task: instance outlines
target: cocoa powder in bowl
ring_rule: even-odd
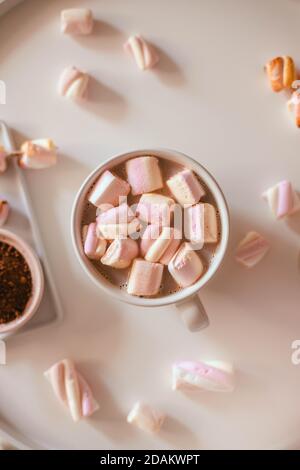
[[[30,269],[23,255],[14,247],[0,240],[0,324],[7,323],[17,319],[24,313],[28,302],[32,294],[32,278]]]

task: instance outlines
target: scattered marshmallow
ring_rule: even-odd
[[[205,390],[219,392],[230,392],[234,390],[235,380],[233,366],[227,363],[219,361],[208,361],[204,362],[194,361],[180,361],[173,364],[172,371],[172,389],[175,390],[181,389],[194,390]]]
[[[151,156],[143,156],[126,161],[126,170],[128,178],[128,181],[131,186],[133,196],[145,193],[149,193],[156,190],[163,188],[163,181],[158,158]]]
[[[83,99],[87,97],[87,93],[89,81],[89,75],[86,73],[73,66],[69,66],[63,71],[59,80],[58,87],[58,91],[60,95],[69,99],[78,100]]]
[[[61,31],[63,34],[80,35],[88,35],[92,33],[93,27],[93,15],[91,10],[84,8],[74,8],[70,9],[66,9],[61,12]]]
[[[120,197],[129,195],[130,189],[130,185],[125,181],[113,174],[107,170],[100,177],[94,186],[89,196],[89,201],[94,205],[99,207],[103,204],[111,204],[114,206],[118,206],[120,203]]]
[[[183,206],[188,205],[192,205],[198,203],[201,198],[205,195],[205,191],[201,184],[194,173],[194,172],[188,169],[184,169],[184,170],[176,174],[172,177],[166,181],[166,183],[175,199]]]
[[[130,412],[127,417],[127,422],[135,425],[140,429],[144,431],[153,433],[158,432],[161,428],[163,424],[165,419],[165,415],[146,404],[139,402],[137,402],[134,406]]]
[[[270,248],[269,242],[258,233],[251,230],[244,238],[240,243],[237,248],[235,257],[237,261],[246,267],[250,268],[254,266],[266,255]]]
[[[125,42],[124,47],[125,51],[129,52],[135,60],[137,65],[141,70],[145,70],[151,68],[155,66],[159,60],[158,54],[156,52],[153,46],[147,42],[139,35],[133,35]]]
[[[8,154],[4,148],[4,147],[0,145],[0,173],[4,173],[6,171],[7,167],[7,160]]]
[[[105,254],[101,259],[102,264],[110,266],[114,268],[121,269],[128,268],[132,262],[134,258],[138,257],[139,250],[137,241],[133,240],[130,237],[125,239],[115,239],[111,244],[107,250]]]
[[[187,287],[195,283],[201,276],[203,272],[204,268],[203,264],[198,254],[195,252],[190,244],[185,241],[180,247],[171,260],[168,265],[168,269],[170,273],[174,279],[180,287]]]
[[[135,218],[128,223],[118,224],[97,224],[97,231],[100,237],[102,237],[108,240],[120,239],[124,239],[128,237],[135,238],[137,234],[141,228],[141,223],[139,219]]]
[[[127,203],[123,202],[120,206],[115,207],[111,207],[111,208],[100,213],[97,218],[97,223],[101,225],[104,224],[126,224],[132,221],[135,217],[134,213]]]
[[[300,199],[297,193],[293,188],[289,181],[283,180],[263,193],[264,199],[268,202],[270,209],[272,213],[276,219],[280,219],[291,215],[300,210]]]
[[[97,232],[97,223],[92,223],[84,227],[84,253],[88,258],[93,260],[97,260],[101,259],[105,252],[107,247],[107,241],[103,238],[98,237]]]
[[[51,139],[38,139],[36,140],[28,141],[24,143],[21,147],[21,151],[22,155],[20,158],[19,163],[20,167],[28,169],[42,169],[47,168],[53,166],[57,163],[57,148],[54,143]]]
[[[163,265],[159,263],[154,263],[141,259],[135,259],[132,266],[128,282],[127,292],[132,295],[139,296],[152,296],[156,295],[159,291],[162,279],[163,271]]]
[[[0,227],[4,226],[7,220],[9,215],[10,209],[9,203],[5,200],[0,200]]]
[[[93,396],[91,389],[85,380],[76,369],[73,361],[66,359],[55,364],[48,370],[44,374],[49,381],[56,397],[68,408],[72,418],[76,422],[83,418],[87,417],[93,414],[99,407]]]
[[[174,209],[174,204],[175,204],[173,199],[163,195],[154,193],[142,194],[136,210],[136,215],[142,220],[150,224],[162,226],[170,226],[173,215]]]
[[[292,84],[297,78],[296,73],[294,62],[292,58],[287,56],[277,57],[271,60],[267,63],[265,67],[270,83],[271,88],[275,92],[279,92],[285,89],[291,88]]]

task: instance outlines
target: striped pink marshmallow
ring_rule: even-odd
[[[141,35],[134,35],[129,37],[129,39],[125,42],[124,47],[125,51],[131,54],[135,61],[138,67],[142,70],[150,69],[156,65],[159,60],[158,54],[156,52],[153,46],[144,40]]]
[[[143,156],[137,158],[131,159],[126,162],[126,170],[128,178],[128,181],[131,187],[133,195],[137,195],[145,193],[149,193],[157,190],[163,188],[163,181],[161,171],[159,165],[159,161],[156,157],[150,156]]]
[[[83,418],[91,416],[99,407],[93,396],[92,392],[86,381],[76,369],[73,361],[66,359],[55,364],[49,369],[44,374],[51,385],[55,395],[68,409],[71,415],[72,419],[76,422]]]
[[[229,392],[233,391],[235,384],[234,371],[232,365],[221,361],[208,361],[204,362],[196,361],[178,361],[173,364],[172,371],[172,386],[173,390],[183,389],[192,390],[205,390],[219,392]]]
[[[107,241],[103,238],[98,237],[97,230],[97,223],[92,223],[87,226],[85,226],[84,231],[84,252],[86,256],[90,259],[95,260],[99,260],[104,254],[106,250],[107,245]]]
[[[300,210],[300,199],[297,193],[293,188],[291,183],[289,181],[283,180],[263,193],[263,196],[269,205],[270,209],[272,213],[276,219],[280,219],[291,215]]]
[[[246,267],[251,268],[257,264],[266,255],[270,248],[270,244],[263,236],[256,232],[250,231],[243,239],[238,246],[235,257],[237,261]]]

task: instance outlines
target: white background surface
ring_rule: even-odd
[[[300,299],[298,262],[300,215],[288,222],[274,222],[260,196],[262,191],[282,178],[289,178],[300,190],[300,133],[289,119],[285,106],[285,96],[270,93],[262,65],[274,55],[289,54],[300,62],[300,1],[292,0],[164,0],[89,0],[26,0],[0,20],[0,79],[7,83],[7,104],[0,107],[1,117],[18,132],[18,140],[49,136],[59,145],[61,156],[57,168],[29,176],[43,235],[65,310],[65,320],[61,326],[32,332],[9,343],[8,366],[1,368],[0,414],[31,438],[51,448],[200,448],[263,448],[294,445],[299,436],[300,408],[299,404],[300,368],[291,364],[291,342],[300,337],[299,312]],[[228,254],[223,267],[202,294],[212,325],[203,332],[192,335],[185,330],[172,307],[150,310],[119,304],[98,291],[85,276],[74,256],[70,236],[70,213],[74,196],[85,176],[103,160],[116,153],[149,146],[174,148],[189,154],[207,167],[222,185],[231,209],[232,231]],[[102,408],[92,419],[75,425],[56,401],[42,372],[58,359],[72,357],[93,388]],[[233,361],[237,369],[237,390],[231,394],[182,394],[170,390],[170,366],[175,359],[220,359]],[[87,70],[93,77],[90,102],[79,106],[57,97],[56,84],[63,67],[73,64]],[[237,241],[250,229],[261,231],[272,242],[272,251],[254,270],[246,271],[232,260]],[[159,436],[148,436],[127,425],[125,416],[136,399],[147,400],[170,416]],[[121,48],[128,34],[140,32],[161,49],[161,63],[155,71],[141,73]],[[92,8],[98,21],[94,35],[78,39],[61,36],[59,17],[61,8],[83,5]]]

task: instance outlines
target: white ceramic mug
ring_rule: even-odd
[[[218,184],[209,172],[201,165],[191,158],[179,152],[165,149],[144,149],[121,154],[108,159],[92,172],[83,183],[77,195],[73,206],[71,228],[73,245],[80,263],[91,279],[109,295],[130,304],[147,307],[156,307],[174,304],[188,327],[192,331],[197,331],[208,326],[209,322],[205,309],[198,295],[200,290],[213,276],[221,264],[227,248],[229,235],[229,213],[225,198]],[[217,246],[213,259],[204,275],[194,284],[175,293],[166,296],[155,298],[143,298],[132,296],[112,284],[101,275],[85,255],[83,249],[81,229],[82,225],[83,209],[87,199],[87,195],[95,182],[105,170],[109,170],[131,158],[145,155],[153,155],[182,165],[194,171],[209,189],[213,196],[219,211],[221,227],[221,239]]]
[[[30,246],[19,236],[7,230],[0,229],[0,241],[9,244],[22,254],[30,269],[32,280],[32,294],[22,315],[18,318],[8,323],[0,324],[0,338],[4,338],[14,333],[31,319],[36,312],[41,302],[44,290],[44,277],[42,268],[38,257]]]

